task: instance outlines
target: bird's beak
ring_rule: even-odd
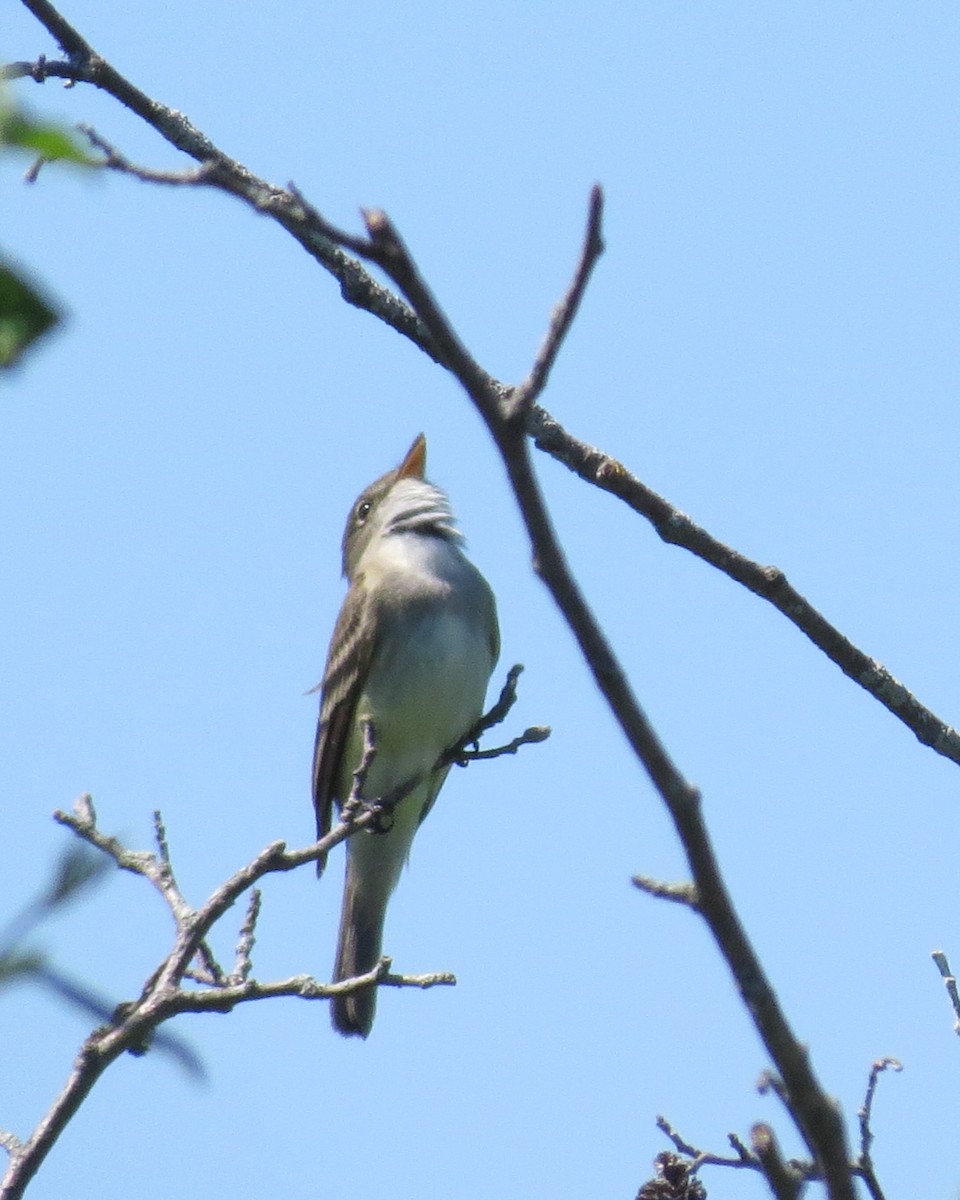
[[[397,479],[410,478],[423,479],[425,474],[427,444],[425,437],[421,432],[416,438],[397,470]]]

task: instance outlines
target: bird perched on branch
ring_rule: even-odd
[[[363,755],[365,722],[373,738],[373,752],[360,797],[368,802],[403,793],[381,832],[359,831],[347,840],[346,878],[333,980],[340,981],[371,971],[379,961],[386,908],[419,825],[430,810],[450,768],[437,766],[438,760],[470,731],[482,713],[486,688],[500,651],[495,599],[485,579],[462,552],[463,541],[446,495],[424,478],[427,442],[421,433],[400,464],[363,491],[349,513],[342,544],[343,572],[350,584],[332,635],[323,678],[313,766],[313,787],[318,839],[331,829],[334,804],[339,809],[350,796],[354,775]],[[341,1034],[367,1037],[374,1021],[377,988],[373,986],[332,1000],[332,1023]]]

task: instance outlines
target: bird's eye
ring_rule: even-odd
[[[358,523],[364,523],[372,508],[372,503],[368,500],[362,500],[357,506],[355,516]]]

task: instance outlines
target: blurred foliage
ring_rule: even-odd
[[[110,866],[109,860],[82,844],[69,846],[60,857],[49,879],[37,895],[0,930],[0,989],[25,976],[38,976],[46,965],[42,954],[24,947],[25,941],[41,922],[80,896],[83,892],[96,884]]]
[[[36,286],[28,282],[22,273],[0,260],[0,369],[6,369],[16,364],[26,349],[61,320],[61,314],[52,304],[42,296]]]
[[[36,118],[15,107],[4,93],[0,93],[0,151],[24,151],[48,162],[63,161],[84,166],[95,166],[96,162],[79,143],[71,132],[56,125]]]
[[[55,123],[36,116],[15,100],[8,86],[0,78],[0,152],[24,152],[45,162],[66,162],[81,166],[97,166],[97,160],[91,156],[73,132]]]
[[[0,260],[0,370],[7,369],[17,363],[26,349],[61,320],[61,315],[54,304],[43,296],[41,290],[24,271]],[[42,163],[65,162],[81,166],[92,166],[96,163],[71,132],[55,124],[33,116],[15,103],[6,89],[0,89],[0,154],[18,153],[31,155],[34,160],[27,177],[33,180]]]
[[[0,930],[0,991],[14,984],[32,983],[45,989],[74,1008],[92,1017],[100,1024],[110,1024],[117,1004],[86,984],[72,979],[51,964],[42,952],[27,944],[27,940],[42,922],[66,907],[99,882],[113,866],[112,860],[83,844],[72,844],[60,856],[49,878],[34,898]],[[149,1044],[171,1057],[194,1079],[201,1080],[205,1077],[204,1067],[196,1052],[181,1039],[160,1030],[150,1035]]]

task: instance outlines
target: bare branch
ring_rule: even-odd
[[[568,466],[585,481],[620,498],[651,523],[664,541],[683,547],[776,607],[846,674],[910,729],[921,743],[960,765],[960,733],[929,710],[888,670],[849,641],[793,587],[779,568],[760,565],[723,544],[628,472],[621,462],[571,436],[547,411],[532,403],[542,389],[602,246],[600,223],[602,195],[594,188],[587,235],[577,272],[525,383],[513,390],[486,374],[469,356],[457,339],[439,346],[434,338],[444,326],[430,315],[436,304],[420,279],[412,292],[390,266],[391,242],[400,242],[383,213],[373,210],[366,214],[370,239],[358,238],[329,224],[292,184],[286,190],[270,184],[221,151],[181,113],[146,96],[102,58],[47,0],[22,0],[25,5],[52,34],[69,57],[63,62],[49,62],[46,58],[10,64],[2,71],[7,78],[31,77],[39,83],[51,77],[92,84],[114,96],[174,146],[202,165],[198,172],[167,172],[136,167],[105,142],[109,167],[158,184],[206,184],[234,196],[277,221],[339,283],[343,299],[383,321],[462,380],[472,377],[474,403],[489,392],[503,406],[506,418],[525,419],[527,432],[539,449]],[[383,287],[343,248],[385,267],[410,300],[412,307]],[[400,256],[401,272],[411,264]]]
[[[874,1062],[871,1068],[864,1102],[858,1114],[860,1125],[861,1138],[860,1153],[862,1162],[869,1161],[871,1148],[874,1137],[871,1127],[872,1109],[878,1078],[883,1071],[890,1069],[896,1072],[902,1071],[902,1065],[897,1059],[890,1057],[885,1057]]]
[[[528,377],[510,396],[507,417],[521,416],[525,419],[531,408],[544,389],[557,356],[576,315],[594,267],[605,249],[601,231],[603,211],[603,191],[597,184],[591,190],[588,220],[580,259],[568,290],[552,314],[549,328]]]
[[[336,995],[348,994],[373,985],[426,990],[439,986],[451,986],[456,984],[455,975],[445,972],[417,975],[394,974],[389,971],[391,959],[384,957],[371,972],[335,983],[322,984],[307,974],[265,983],[250,979],[229,983],[221,987],[201,991],[179,990],[167,1003],[164,1019],[179,1013],[228,1012],[242,1003],[266,999],[293,998],[310,1001],[327,1000]]]
[[[507,677],[497,701],[477,722],[456,746],[445,752],[438,762],[437,767],[453,762],[465,768],[470,762],[485,760],[516,753],[523,745],[537,744],[546,740],[551,734],[550,726],[530,726],[504,746],[488,749],[479,749],[479,741],[483,734],[504,721],[515,703],[517,696],[517,681],[524,668],[521,664],[515,664],[508,672]]]
[[[163,882],[162,893],[170,905],[175,922],[178,918],[178,913],[189,911],[189,906],[183,897],[176,880],[172,864],[166,830],[161,811],[154,809],[153,818],[155,839],[157,846],[159,873]],[[202,984],[214,985],[225,983],[224,974],[208,944],[203,940],[199,945],[194,963],[186,973],[186,976]]]
[[[483,714],[477,722],[454,749],[448,752],[451,762],[459,761],[457,755],[461,750],[478,742],[484,733],[504,721],[517,700],[517,686],[520,674],[525,670],[522,664],[514,664],[509,670],[505,681],[497,700],[487,713]]]
[[[481,750],[464,750],[454,761],[461,766],[466,766],[471,762],[487,760],[503,756],[516,754],[521,747],[525,745],[538,744],[548,739],[551,733],[550,726],[531,726],[515,737],[508,743],[502,746]]]
[[[261,907],[261,891],[257,888],[252,888],[246,915],[241,930],[236,952],[236,959],[234,969],[229,978],[229,984],[238,984],[248,981],[252,967],[251,956],[255,941],[255,930]]]
[[[452,763],[465,767],[471,762],[491,759],[508,754],[514,754],[524,745],[541,743],[550,736],[551,730],[546,726],[529,727],[506,745],[486,750],[479,749],[479,739],[483,734],[505,719],[516,700],[518,678],[523,669],[522,665],[516,664],[511,668],[497,701],[456,744],[441,755],[429,772],[436,771]],[[350,794],[341,809],[341,818],[365,807],[375,813],[372,828],[378,827],[382,816],[387,815],[415,788],[424,780],[419,776],[404,781],[385,796],[368,799],[363,798],[364,785],[376,753],[376,731],[372,721],[365,719],[361,724],[363,743],[361,759],[353,775]]]
[[[751,1148],[747,1147],[736,1133],[728,1133],[728,1140],[736,1153],[736,1157],[699,1149],[682,1136],[662,1115],[656,1118],[657,1127],[667,1136],[677,1151],[688,1159],[691,1173],[705,1166],[714,1166],[731,1169],[747,1169],[764,1175],[776,1196],[793,1200],[800,1195],[805,1184],[822,1180],[822,1173],[812,1162],[794,1159],[784,1161],[779,1151],[772,1128],[766,1123],[757,1123],[750,1131]],[[884,1195],[876,1178],[869,1155],[872,1134],[869,1127],[873,1096],[879,1074],[887,1068],[899,1070],[901,1065],[894,1059],[882,1059],[873,1064],[864,1105],[860,1111],[861,1147],[859,1159],[849,1165],[850,1175],[861,1178],[865,1184],[872,1200],[884,1200]],[[761,1089],[776,1091],[782,1100],[782,1082],[771,1076],[764,1076],[760,1082]]]
[[[699,905],[781,1077],[798,1126],[823,1173],[831,1200],[853,1200],[843,1126],[835,1106],[822,1092],[803,1049],[793,1034],[734,909],[720,873],[702,815],[699,793],[681,774],[651,726],[563,556],[530,463],[528,434],[555,456],[573,458],[569,436],[540,409],[522,412],[544,385],[601,245],[599,192],[592,197],[585,253],[519,396],[481,369],[459,340],[386,214],[375,210],[365,213],[369,242],[336,233],[296,192],[269,185],[223,153],[178,113],[148,98],[103,61],[46,0],[23,1],[57,39],[70,59],[55,72],[35,63],[29,73],[38,79],[55,73],[108,91],[204,168],[205,181],[273,217],[339,280],[344,298],[381,318],[454,373],[485,420],[501,452],[530,538],[536,568],[570,625],[600,689],[669,810],[687,855]],[[911,727],[921,741],[960,763],[960,736],[916,703],[906,689],[827,624],[772,568],[759,568],[704,535],[697,543],[719,560],[713,563],[735,578],[734,566],[743,569],[745,584],[757,569],[766,575],[750,589],[771,600],[851,676]],[[200,910],[183,913],[183,935],[158,975],[157,986],[178,986],[211,926],[243,891],[265,874],[319,859],[332,845],[375,820],[366,809],[305,851],[290,853],[278,842],[220,888]],[[660,535],[680,545],[698,528],[658,498],[663,524]],[[409,302],[408,306],[376,282],[341,246],[382,266]],[[595,482],[616,494],[629,477],[620,464],[606,458]],[[156,871],[154,856],[116,862],[147,877],[167,895],[171,887]],[[149,1024],[142,1001],[127,1032],[142,1037]]]
[[[180,186],[201,186],[209,184],[213,170],[213,163],[209,160],[201,163],[198,167],[184,171],[164,171],[136,165],[129,160],[89,125],[81,124],[77,127],[87,138],[93,146],[102,151],[105,156],[99,165],[106,169],[129,175],[141,181]]]
[[[680,1153],[689,1159],[691,1172],[699,1171],[705,1165],[737,1170],[749,1170],[765,1176],[778,1197],[791,1195],[790,1191],[780,1192],[776,1188],[794,1186],[799,1189],[805,1182],[821,1179],[820,1174],[812,1163],[794,1160],[784,1163],[780,1156],[771,1127],[761,1124],[755,1125],[751,1131],[752,1150],[733,1132],[727,1138],[736,1152],[736,1158],[696,1148],[680,1135],[664,1117],[658,1115],[656,1123]],[[775,1187],[767,1165],[777,1178]]]
[[[30,77],[41,83],[50,76],[90,84],[110,94],[147,123],[169,143],[204,167],[204,178],[196,180],[234,196],[277,221],[305,250],[339,282],[342,297],[349,303],[371,313],[403,335],[433,358],[437,357],[428,335],[411,310],[342,250],[326,233],[325,224],[314,219],[314,210],[306,208],[293,192],[269,184],[223,152],[180,112],[145,95],[97,53],[48,0],[23,0],[26,6],[57,41],[67,56],[66,61],[48,62],[43,56],[34,63],[16,63],[5,69],[8,77]],[[150,177],[145,168],[141,178]]]
[[[745,1164],[755,1163],[753,1155],[736,1133],[732,1132],[727,1135],[732,1148],[736,1151],[741,1162]]]
[[[356,244],[354,248],[376,263],[385,271],[404,294],[426,330],[439,357],[438,361],[450,370],[466,389],[492,432],[500,426],[504,417],[503,401],[509,391],[483,370],[471,356],[442,312],[430,289],[387,214],[380,210],[364,210],[363,215],[371,241],[366,251]]]
[[[855,1200],[843,1123],[835,1104],[824,1094],[812,1070],[805,1048],[797,1041],[734,908],[717,863],[702,815],[699,792],[683,778],[640,706],[622,668],[566,563],[530,462],[528,441],[504,404],[503,388],[477,366],[451,327],[389,219],[381,212],[364,214],[373,245],[371,256],[403,291],[430,334],[444,362],[457,377],[485,422],[501,453],[532,546],[535,569],[548,588],[576,638],[597,683],[633,749],[668,808],[688,858],[703,915],[736,980],[756,1026],[786,1084],[799,1128],[822,1171],[831,1200]]]
[[[227,979],[206,943],[211,929],[237,900],[265,876],[323,860],[332,848],[361,829],[373,828],[416,781],[370,804],[361,800],[363,785],[376,752],[375,730],[369,721],[364,730],[364,753],[353,780],[351,795],[338,823],[323,839],[301,850],[288,851],[284,842],[274,842],[217,888],[199,909],[187,903],[175,880],[166,830],[160,812],[153,814],[157,853],[135,852],[99,830],[91,797],[81,796],[71,814],[57,811],[53,817],[124,870],[145,878],[160,892],[174,916],[176,934],[173,948],[147,982],[137,1000],[115,1006],[97,1005],[96,1017],[104,1023],[87,1038],[61,1094],[28,1140],[21,1142],[9,1135],[10,1162],[0,1189],[0,1200],[17,1199],[104,1070],[124,1052],[140,1054],[158,1040],[172,1051],[157,1027],[181,1012],[227,1011],[249,1001],[285,997],[318,1001],[373,985],[424,988],[455,985],[455,976],[446,972],[412,976],[391,973],[391,960],[383,957],[370,973],[333,984],[323,984],[306,975],[264,983],[252,978],[251,955],[259,906],[259,891],[253,890],[240,935],[233,974]],[[480,724],[489,729],[507,713],[515,698],[518,668],[511,672],[497,703]],[[184,982],[199,983],[199,988],[184,988]],[[437,765],[445,767],[450,760],[443,756]]]
[[[775,607],[848,676],[912,731],[920,742],[960,765],[960,733],[923,705],[888,669],[854,645],[793,587],[781,569],[756,563],[723,543],[636,478],[618,460],[570,435],[547,411],[535,405],[528,418],[528,430],[538,448],[569,468],[583,480],[620,499],[649,521],[663,541],[684,548]]]
[[[639,889],[654,897],[668,900],[685,905],[695,911],[699,911],[699,905],[696,886],[689,882],[672,883],[658,880],[642,875],[635,875],[631,882]]]
[[[942,977],[955,1014],[954,1032],[960,1035],[960,994],[955,976],[953,974],[944,951],[933,951],[932,957]]]
[[[700,1157],[700,1152],[684,1139],[665,1117],[658,1115],[656,1119],[656,1125],[670,1140],[680,1153],[693,1159]]]
[[[153,812],[154,835],[160,861],[166,865],[172,879],[173,873],[166,829],[161,810],[157,809]],[[95,823],[95,817],[90,822]]]
[[[97,828],[92,803],[85,797],[72,814],[55,812],[55,819],[112,859],[121,868],[147,879],[159,890],[175,915],[176,933],[173,948],[147,982],[138,999],[118,1005],[106,1014],[98,1003],[97,1016],[103,1023],[84,1041],[63,1089],[28,1139],[0,1138],[11,1158],[0,1186],[0,1200],[18,1200],[61,1134],[105,1070],[123,1053],[143,1054],[152,1042],[165,1039],[156,1029],[179,1012],[228,1011],[242,1002],[279,997],[325,1000],[340,992],[380,983],[388,986],[425,988],[455,983],[450,974],[411,977],[390,974],[390,959],[382,959],[371,974],[336,984],[321,984],[306,975],[264,984],[248,977],[221,984],[216,977],[219,968],[191,972],[191,965],[202,951],[211,928],[246,890],[268,874],[289,871],[319,858],[357,830],[370,825],[376,813],[367,808],[334,827],[322,840],[301,850],[288,851],[283,842],[274,842],[217,888],[199,909],[188,906],[174,883],[169,861],[148,852],[133,852]],[[241,975],[247,967],[254,926],[251,906],[237,956]],[[168,854],[161,820],[157,824],[162,856]],[[181,986],[193,977],[207,986],[196,989]],[[201,965],[213,962],[202,956]]]
[[[77,807],[71,815],[58,810],[53,815],[57,822],[73,830],[79,837],[111,858],[119,868],[147,879],[162,895],[178,923],[188,920],[192,915],[192,910],[180,892],[167,859],[161,856],[167,853],[161,818],[157,827],[160,849],[160,856],[144,851],[130,851],[115,838],[102,834],[96,824],[96,819],[91,806],[89,812],[80,812]]]
[[[871,1126],[873,1104],[878,1080],[881,1073],[888,1069],[898,1072],[902,1070],[902,1065],[897,1059],[886,1057],[875,1061],[872,1065],[868,1081],[864,1102],[858,1114],[860,1129],[860,1153],[857,1165],[860,1175],[866,1185],[872,1200],[884,1200],[884,1195],[875,1174],[871,1151],[874,1136]]]
[[[751,1143],[762,1170],[777,1200],[797,1200],[801,1193],[803,1181],[784,1161],[780,1153],[773,1130],[769,1125],[758,1123],[751,1129]]]
[[[364,804],[363,789],[376,753],[376,732],[372,720],[366,718],[361,721],[361,729],[363,740],[363,746],[360,760],[352,775],[351,790],[341,809],[341,815],[347,817],[361,810]],[[403,793],[405,796],[417,782],[411,782]],[[397,802],[404,797],[398,795]]]

